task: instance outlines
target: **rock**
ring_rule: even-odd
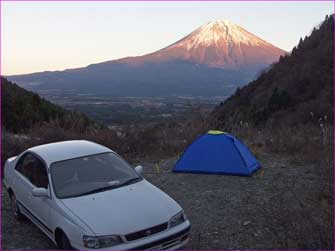
[[[252,221],[244,221],[242,225],[245,226],[249,225],[251,222]]]

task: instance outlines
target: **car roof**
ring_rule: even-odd
[[[45,161],[48,166],[53,163],[56,162],[80,157],[108,152],[113,152],[112,150],[96,143],[84,140],[72,140],[68,141],[65,141],[47,144],[41,145],[29,149],[26,151],[32,152],[38,155]]]

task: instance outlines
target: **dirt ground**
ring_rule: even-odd
[[[184,249],[324,249],[333,249],[333,164],[322,165],[315,163],[305,163],[292,158],[263,154],[258,157],[263,167],[252,177],[194,174],[177,174],[170,172],[176,159],[169,159],[158,162],[154,161],[139,162],[144,166],[144,177],[167,193],[183,207],[192,225],[190,242]],[[17,222],[11,214],[9,200],[7,193],[3,193],[1,210],[2,216],[2,249],[55,249],[54,245],[29,221]]]

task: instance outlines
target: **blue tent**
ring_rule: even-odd
[[[210,131],[196,139],[185,151],[177,162],[172,172],[208,173],[217,174],[227,174],[247,176],[251,176],[256,170],[260,168],[260,165],[258,161],[244,144],[232,135],[219,131]]]

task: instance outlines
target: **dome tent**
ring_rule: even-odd
[[[205,173],[212,174],[227,174],[247,176],[250,176],[261,167],[258,161],[244,144],[232,135],[219,131],[209,131],[209,132],[197,138],[184,152],[174,167],[173,172]]]

